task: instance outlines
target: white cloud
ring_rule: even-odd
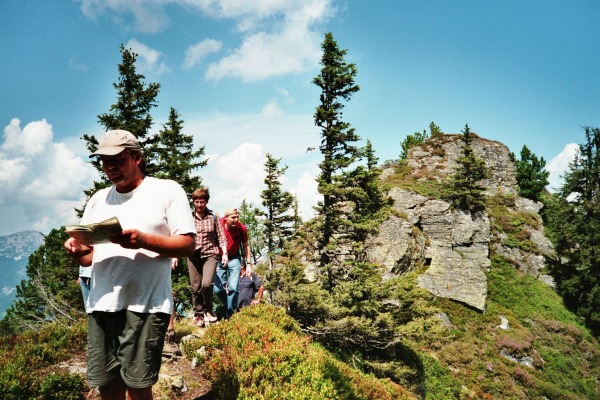
[[[190,69],[199,64],[207,55],[218,52],[222,47],[222,42],[212,39],[205,39],[192,46],[187,48],[183,66],[184,69]]]
[[[169,72],[170,70],[164,62],[160,61],[162,54],[160,51],[153,49],[133,38],[126,43],[125,47],[133,50],[138,56],[136,61],[136,65],[139,71],[144,74],[151,74],[155,76],[158,76]]]
[[[164,31],[170,24],[170,20],[166,12],[164,7],[174,0],[149,0],[145,1],[117,0],[80,0],[82,13],[87,17],[91,19],[95,19],[102,16],[107,16],[116,24],[127,30],[132,30],[143,33],[154,33]],[[125,19],[128,14],[132,14],[134,19],[132,27]]]
[[[98,179],[97,172],[81,158],[76,156],[61,142],[53,142],[52,126],[46,120],[30,122],[21,130],[19,119],[14,119],[4,129],[4,134],[0,150],[0,220],[4,221],[0,229],[0,234],[5,234],[34,229],[46,234],[50,229],[77,222],[73,207],[81,207],[83,190],[90,187],[94,179]]]
[[[319,133],[312,120],[312,115],[287,115],[272,101],[263,108],[261,114],[241,115],[209,114],[183,115],[186,125],[183,133],[194,135],[195,146],[205,146],[209,161],[207,167],[201,169],[197,172],[203,178],[203,184],[211,188],[210,206],[219,212],[232,207],[239,207],[243,199],[260,206],[260,193],[264,188],[264,170],[265,154],[270,153],[273,157],[281,159],[280,166],[289,166],[282,181],[283,189],[298,195],[300,209],[304,218],[308,218],[313,215],[312,208],[319,198],[313,178],[317,172],[318,156],[317,152],[306,153],[306,147],[314,147],[319,139]]]
[[[317,188],[316,175],[313,175],[305,171],[298,180],[295,187],[291,191],[298,199],[300,215],[304,221],[314,216],[315,213],[313,207],[323,198],[318,193]]]
[[[314,0],[303,2],[287,1],[247,2],[209,2],[217,8],[211,12],[220,16],[238,19],[238,29],[246,35],[241,46],[229,55],[210,65],[206,73],[206,78],[217,81],[228,76],[241,78],[245,82],[261,80],[270,77],[302,72],[315,65],[321,56],[320,44],[322,39],[316,28],[319,23],[323,22],[333,14],[330,0]]]
[[[332,16],[335,11],[331,0],[264,0],[260,1],[230,0],[81,0],[81,10],[86,17],[93,19],[107,15],[114,23],[137,32],[148,33],[161,32],[171,24],[165,7],[175,5],[198,10],[208,17],[216,19],[232,19],[235,23],[238,31],[242,36],[242,43],[239,48],[230,50],[227,56],[209,65],[205,75],[207,79],[217,81],[226,77],[237,77],[246,82],[262,80],[270,77],[302,72],[314,66],[318,61],[321,53],[320,46],[322,38],[317,26]],[[169,71],[164,63],[159,63],[160,52],[150,49],[133,39],[129,44],[144,59],[141,68],[158,75]],[[204,56],[221,49],[220,42],[208,40],[188,48],[183,68],[190,68],[199,63]],[[130,14],[134,20],[132,27],[125,21]]]
[[[567,170],[570,162],[572,161],[579,150],[579,144],[571,143],[566,145],[562,151],[548,162],[545,169],[550,173],[548,180],[549,180],[548,190],[555,191],[561,187],[564,182],[562,176]]]
[[[308,31],[305,26],[295,26],[287,25],[283,30],[275,32],[259,32],[246,37],[242,45],[231,54],[214,63],[210,64],[205,75],[207,79],[217,81],[229,76],[241,78],[245,82],[262,80],[270,77],[302,72],[316,65],[321,55],[320,46],[321,37],[317,33]]]

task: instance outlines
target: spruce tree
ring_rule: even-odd
[[[184,189],[190,199],[193,191],[202,185],[202,178],[198,175],[193,175],[192,172],[207,165],[208,161],[200,159],[205,155],[205,146],[200,147],[194,151],[193,137],[182,133],[183,125],[183,121],[176,110],[171,107],[168,120],[163,126],[149,148],[148,153],[152,155],[156,162],[157,169],[155,176],[159,178],[169,179],[177,181]]]
[[[265,210],[262,214],[264,217],[263,223],[265,230],[264,232],[268,259],[270,268],[273,268],[273,258],[275,254],[283,248],[293,233],[294,219],[293,209],[294,197],[288,192],[283,190],[281,180],[287,169],[287,166],[280,167],[281,159],[274,158],[270,153],[266,154],[265,168],[266,176],[264,180],[266,187],[261,193],[262,204]]]
[[[155,137],[153,143],[146,148],[146,154],[151,154],[156,162],[156,170],[155,177],[173,180],[181,185],[191,201],[191,193],[202,185],[202,178],[198,175],[193,175],[192,172],[207,166],[207,160],[202,158],[206,152],[203,146],[194,151],[193,139],[192,135],[184,135],[182,131],[184,122],[175,109],[171,106],[168,120]],[[186,308],[191,306],[189,291],[189,280],[186,259],[182,258],[178,260],[178,266],[172,272],[172,280],[176,308]]]
[[[303,263],[296,248],[285,250],[277,261],[282,267],[274,270],[270,277],[275,299],[283,304],[304,329],[320,342],[330,348],[352,354],[359,353],[368,357],[396,341],[389,317],[382,304],[390,294],[382,285],[382,266],[367,262],[363,239],[377,231],[390,203],[379,184],[379,172],[375,155],[370,141],[363,149],[355,144],[359,139],[353,128],[342,119],[343,101],[347,101],[359,88],[354,82],[357,67],[344,61],[345,50],[340,50],[329,32],[324,39],[321,74],[312,81],[321,88],[320,104],[315,114],[315,124],[321,128],[321,152],[324,158],[318,180],[318,189],[323,198],[316,209],[319,214],[295,235],[299,241],[303,240],[310,254],[313,249],[319,263],[310,273],[311,280],[306,279]]]
[[[456,161],[458,165],[455,171],[450,177],[444,196],[455,207],[462,210],[477,211],[482,210],[485,206],[484,188],[480,183],[481,180],[489,177],[489,173],[485,165],[484,161],[476,156],[471,145],[472,139],[472,135],[467,124],[462,132],[461,138],[463,142],[462,155]]]
[[[355,65],[344,60],[347,51],[339,48],[331,33],[327,33],[322,44],[321,72],[312,82],[321,89],[320,104],[316,109],[314,116],[315,124],[321,129],[321,143],[319,148],[324,160],[319,164],[320,173],[317,179],[319,193],[324,197],[316,208],[322,220],[318,247],[321,253],[321,266],[327,265],[332,257],[330,243],[335,234],[344,233],[346,217],[345,205],[346,199],[346,192],[349,186],[341,173],[346,170],[361,157],[361,150],[355,143],[360,139],[353,127],[342,119],[342,111],[344,107],[344,101],[348,101],[360,88],[354,82],[357,70]]]
[[[35,252],[30,255],[26,269],[27,279],[21,281],[17,288],[17,295],[15,301],[7,311],[6,315],[2,321],[2,333],[18,334],[25,330],[37,330],[49,322],[68,324],[83,316],[85,311],[79,286],[77,283],[78,267],[64,250],[63,244],[67,237],[63,229],[52,229],[45,238],[44,242]]]
[[[550,263],[551,274],[555,279],[558,291],[562,296],[566,306],[584,319],[587,325],[596,336],[600,335],[600,135],[600,129],[585,127],[586,142],[579,146],[579,151],[564,176],[564,183],[557,195],[545,200],[545,209],[543,213],[546,229],[550,232],[549,236],[553,241],[558,257]]]
[[[549,172],[545,170],[546,162],[543,157],[538,159],[536,155],[532,153],[526,145],[524,145],[520,153],[520,160],[516,160],[516,177],[520,195],[535,201],[539,201],[548,183]]]
[[[255,264],[259,262],[266,248],[265,241],[265,227],[262,221],[261,217],[263,213],[251,202],[249,203],[244,199],[239,209],[240,220],[246,227],[248,231],[250,252],[252,253],[252,259]]]
[[[118,67],[118,81],[112,84],[117,93],[117,102],[110,106],[109,112],[98,115],[98,121],[106,130],[123,129],[129,131],[139,139],[142,151],[154,141],[148,137],[153,121],[150,111],[157,106],[156,99],[160,89],[160,84],[156,83],[145,84],[144,75],[137,73],[135,63],[138,56],[134,51],[121,45],[120,49],[122,60]],[[100,162],[96,157],[89,162],[100,172],[101,180],[93,182],[93,186],[88,189],[83,192],[88,200],[96,191],[111,185],[108,179],[104,174]],[[145,174],[152,175],[156,170],[152,155],[145,152],[142,169]],[[84,133],[83,138],[86,143],[86,148],[91,152],[95,151],[98,145],[98,139],[94,136]],[[84,209],[76,209],[78,216],[82,215]]]
[[[372,147],[371,143],[368,139],[364,151],[366,162],[365,166],[361,165],[347,174],[347,182],[353,189],[348,191],[348,199],[353,206],[353,212],[348,215],[348,219],[351,233],[349,239],[358,243],[362,243],[366,240],[368,236],[376,233],[380,224],[388,215],[392,201],[385,193],[386,188],[382,187],[379,180],[381,172],[377,165],[378,160]],[[359,254],[357,258],[362,259],[362,254]]]

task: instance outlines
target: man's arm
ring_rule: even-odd
[[[257,298],[252,300],[251,303],[252,304],[258,304],[261,302],[263,295],[264,289],[264,285],[261,284],[258,290]]]
[[[68,255],[78,264],[85,267],[89,267],[92,262],[93,250],[93,246],[84,245],[77,240],[78,239],[70,238],[63,244],[66,250]]]
[[[195,248],[195,239],[193,234],[188,234],[168,236],[146,233],[133,229],[129,229],[117,234],[111,235],[110,239],[113,243],[118,244],[125,248],[136,249],[143,248],[157,253],[163,256],[174,258],[189,257],[193,255]]]

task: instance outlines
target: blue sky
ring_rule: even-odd
[[[90,168],[82,134],[102,135],[96,119],[117,100],[113,84],[117,79],[121,43],[140,54],[137,66],[148,82],[161,83],[158,107],[153,110],[154,131],[159,131],[172,106],[182,115],[185,133],[194,136],[196,146],[205,146],[209,165],[198,172],[213,192],[209,206],[221,212],[245,199],[259,205],[264,176],[264,155],[268,152],[288,166],[284,188],[298,195],[305,218],[318,199],[314,179],[321,154],[305,149],[318,146],[320,138],[312,117],[320,93],[311,80],[319,73],[320,47],[325,32],[332,32],[341,49],[347,49],[346,61],[357,64],[360,90],[346,106],[343,116],[364,140],[370,139],[381,162],[397,158],[405,135],[426,129],[432,120],[446,133],[459,133],[466,124],[481,137],[502,142],[517,155],[524,144],[546,161],[554,187],[576,147],[584,138],[582,126],[600,126],[600,59],[600,4],[596,1],[492,1],[312,0],[219,0],[57,0],[52,1],[10,0],[1,2],[0,55],[2,62],[0,121],[3,131],[0,146],[0,235],[33,229],[46,233],[53,228],[76,222],[73,208],[82,206],[82,193],[98,175]]]

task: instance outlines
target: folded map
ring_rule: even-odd
[[[69,236],[74,238],[87,245],[91,245],[109,242],[110,235],[121,232],[122,228],[117,217],[113,217],[100,222],[90,224],[80,225],[66,226],[65,231]]]

